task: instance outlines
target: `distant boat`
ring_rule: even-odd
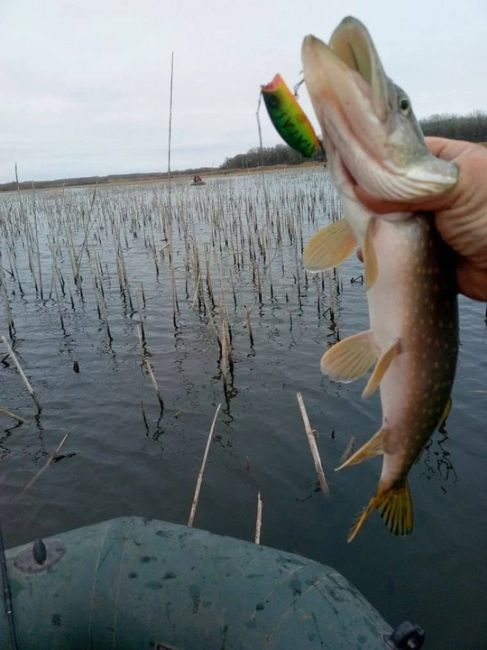
[[[206,184],[199,175],[195,175],[191,184],[193,186],[197,186],[204,185]]]

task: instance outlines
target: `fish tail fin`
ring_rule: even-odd
[[[349,543],[354,539],[363,526],[365,522],[374,510],[378,509],[384,522],[390,531],[396,535],[407,535],[412,531],[413,525],[413,507],[407,480],[400,484],[381,492],[376,493],[372,498],[369,503],[359,515],[353,524],[347,538]]]

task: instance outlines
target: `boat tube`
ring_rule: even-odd
[[[55,537],[11,549],[6,552],[8,583],[14,620],[18,650],[104,650],[110,648],[121,650],[304,650],[328,648],[334,650],[381,650],[391,647],[391,628],[351,583],[333,569],[297,555],[179,525],[136,517],[122,517],[64,533]],[[9,649],[9,616],[0,612],[0,645]]]

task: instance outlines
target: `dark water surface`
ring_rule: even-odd
[[[93,189],[28,193],[0,197],[0,240],[8,297],[16,327],[15,349],[43,407],[39,415],[10,359],[0,365],[1,405],[26,418],[19,427],[0,414],[0,501],[2,526],[8,546],[116,516],[135,514],[186,524],[197,476],[216,405],[222,404],[204,478],[195,525],[216,533],[253,540],[258,490],[263,498],[262,543],[304,555],[333,566],[351,580],[392,625],[408,618],[426,629],[428,649],[472,649],[487,648],[485,551],[487,546],[485,458],[487,451],[487,331],[482,304],[460,299],[461,345],[451,414],[444,433],[436,432],[409,476],[416,514],[414,534],[403,539],[392,536],[375,514],[353,544],[345,543],[349,525],[373,493],[380,473],[380,458],[337,473],[333,472],[352,435],[360,445],[378,429],[381,416],[378,396],[362,401],[363,383],[335,385],[319,373],[319,358],[331,342],[368,328],[364,286],[349,281],[362,272],[355,257],[344,264],[337,282],[331,276],[305,276],[301,261],[301,244],[339,210],[325,173],[315,170],[265,174],[219,178],[198,189],[176,184],[169,195],[167,187],[154,185],[98,189],[93,201]],[[316,478],[296,398],[297,390],[302,392],[330,485],[329,498],[316,490]],[[220,329],[222,292],[233,337],[234,377],[228,376],[225,396],[218,344],[207,313],[212,311],[215,328]],[[137,325],[143,319],[148,357],[158,381],[165,408],[162,414],[148,375],[143,368]],[[58,459],[21,496],[22,490],[44,465],[66,432],[70,433]],[[207,315],[194,299],[198,273],[194,253],[197,246]],[[117,249],[125,264],[128,283],[121,291],[117,271]],[[1,294],[0,333],[8,336],[5,296]],[[72,259],[80,254],[81,282],[75,285]],[[244,306],[249,308],[255,346],[250,345]],[[42,300],[37,263],[36,222],[44,293]],[[174,328],[172,266],[179,307]],[[206,280],[209,268],[216,306],[213,310]],[[73,371],[73,361],[79,361],[79,374]]]

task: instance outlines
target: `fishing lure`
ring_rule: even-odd
[[[276,74],[270,83],[261,86],[261,92],[270,118],[277,131],[286,143],[304,156],[310,158],[322,148],[319,140],[308,118],[299,104],[296,98],[283,79],[280,74]]]

